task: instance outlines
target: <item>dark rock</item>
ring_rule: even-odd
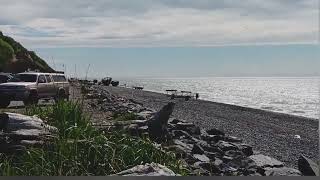
[[[182,123],[186,123],[186,121],[181,120],[174,118],[170,118],[169,121],[170,124],[175,124]]]
[[[239,150],[238,147],[231,143],[223,141],[219,141],[216,145],[222,150],[224,151],[235,150]]]
[[[191,176],[210,176],[210,172],[202,168],[196,168],[195,171],[194,169],[190,175]]]
[[[221,154],[216,152],[208,152],[206,150],[204,154],[209,158],[212,160],[215,160],[216,158],[221,156]]]
[[[236,146],[247,156],[250,156],[254,154],[253,151],[253,150],[252,146],[250,146],[246,144],[241,144]]]
[[[151,139],[157,142],[162,142],[167,139],[166,138],[168,134],[168,130],[167,125],[168,127],[168,121],[173,111],[174,107],[175,104],[171,102],[165,106],[148,121],[148,126],[149,134]]]
[[[212,175],[213,174],[220,174],[221,172],[220,168],[213,163],[207,162],[197,162],[195,163],[194,163],[193,167],[199,169],[203,169],[207,171]]]
[[[262,168],[271,167],[277,167],[279,168],[284,166],[285,165],[281,162],[273,158],[263,155],[253,155],[249,157],[257,166]]]
[[[244,154],[240,151],[230,150],[225,152],[225,156],[231,157],[235,159],[240,159],[244,158]]]
[[[118,176],[180,176],[176,174],[171,170],[166,167],[159,164],[154,163],[150,163],[152,164],[140,165],[136,166],[132,168],[121,172],[116,174]]]
[[[292,168],[288,168],[285,167],[281,168],[266,168],[265,171],[265,175],[268,176],[301,176],[301,172],[298,170]]]
[[[180,130],[186,131],[187,132],[192,135],[199,135],[201,134],[200,129],[200,128],[196,126],[192,123],[187,123],[179,122],[175,125],[175,129]]]
[[[173,137],[178,138],[182,137],[183,138],[192,138],[192,136],[186,132],[181,130],[173,130],[171,133]]]
[[[225,136],[225,133],[217,129],[214,128],[206,131],[209,135],[218,135]]]
[[[207,135],[209,134],[206,135],[202,134],[201,137],[203,140],[213,143],[216,143],[221,140],[224,140],[224,137],[219,135]]]
[[[204,150],[199,144],[194,144],[192,151],[193,154],[197,154],[201,155],[204,154],[205,151]]]
[[[319,176],[319,167],[316,163],[304,156],[300,156],[298,162],[298,167],[301,172],[304,176]]]

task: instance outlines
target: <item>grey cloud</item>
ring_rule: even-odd
[[[0,21],[0,29],[10,31],[6,33],[24,40],[29,44],[42,46],[46,44],[51,45],[79,45],[83,44],[100,45],[147,44],[201,44],[258,43],[281,42],[309,42],[314,40],[317,35],[316,29],[317,23],[317,0],[97,0],[93,1],[87,0],[31,0],[27,1],[0,0],[0,4],[6,4],[0,7],[1,16]],[[14,25],[9,28],[8,25]]]

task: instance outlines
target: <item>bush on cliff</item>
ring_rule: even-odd
[[[30,68],[30,69],[34,70],[37,69],[41,71],[42,72],[54,72],[54,70],[42,59],[36,55],[33,51],[29,51],[18,42],[13,39],[13,38],[6,36],[3,35],[1,31],[0,32],[0,38],[1,42],[4,42],[11,47],[9,51],[13,50],[12,56],[13,55],[15,55],[17,60],[19,60],[14,63],[12,63],[5,66],[0,62],[0,67],[1,67],[7,71],[15,73],[21,72],[26,70]],[[7,46],[4,48],[0,46],[0,55],[1,55],[2,48],[4,52],[5,50],[6,52]],[[0,61],[2,61],[2,59],[0,59]]]
[[[1,39],[0,40],[0,71],[2,71],[2,70],[6,63],[7,63],[13,58],[14,52],[13,48],[6,42]]]

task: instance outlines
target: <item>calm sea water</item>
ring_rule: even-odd
[[[143,86],[147,90],[157,92],[164,93],[166,89],[173,89],[196,92],[200,93],[200,99],[236,105],[255,108],[284,113],[307,117],[319,119],[320,79],[316,77],[288,78],[273,77],[262,78],[264,77],[252,78],[233,78],[229,77],[217,78],[207,77],[209,78],[143,78],[121,79],[120,78],[121,84],[127,84],[127,86]]]

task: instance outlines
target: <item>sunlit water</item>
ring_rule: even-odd
[[[166,89],[173,89],[196,92],[200,93],[200,99],[243,106],[290,114],[307,117],[319,119],[319,97],[320,81],[318,77],[288,78],[261,77],[257,78],[230,78],[232,77],[215,78],[209,77],[211,78],[142,78],[120,79],[120,84],[127,84],[127,86],[143,86],[145,90],[164,93]]]

